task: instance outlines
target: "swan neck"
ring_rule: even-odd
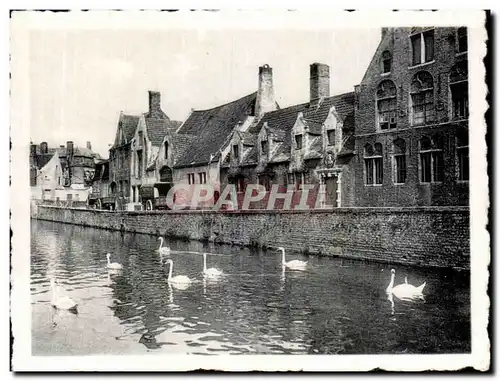
[[[286,261],[285,258],[285,251],[286,250],[282,249],[282,262],[284,265]]]
[[[107,256],[107,261],[108,265],[111,264],[110,256]]]
[[[163,246],[163,239],[164,238],[160,237],[160,250]]]
[[[169,281],[172,277],[173,267],[173,262],[170,261],[169,264],[169,270],[168,279]]]
[[[203,257],[203,262],[204,260],[203,267],[204,271],[208,270],[207,269],[206,258],[206,254],[204,254]]]
[[[392,273],[391,276],[390,285],[389,283],[388,289],[392,289],[394,285],[395,276],[396,275]]]

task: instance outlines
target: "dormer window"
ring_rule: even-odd
[[[295,135],[295,145],[297,150],[303,149],[302,148],[302,138],[303,138],[301,134],[297,135]]]
[[[262,140],[261,143],[261,152],[263,155],[267,155],[268,153],[268,141],[266,140]]]
[[[391,71],[392,60],[392,56],[390,52],[386,50],[382,54],[382,73],[390,73]]]
[[[458,46],[458,53],[466,52],[468,49],[467,32],[467,28],[465,27],[460,27],[457,32]]]
[[[327,133],[328,145],[335,145],[335,129],[329,129],[331,130],[327,130]]]
[[[239,160],[239,147],[236,143],[234,146],[233,144],[233,155],[236,160]]]

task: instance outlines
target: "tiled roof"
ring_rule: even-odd
[[[322,152],[321,154],[322,148],[322,137],[320,136],[316,136],[312,141],[309,149],[307,154],[305,155],[304,159],[312,159],[321,158],[322,156]]]
[[[192,144],[196,141],[197,137],[193,135],[173,133],[171,135],[171,139],[174,158],[174,165]]]
[[[247,132],[239,132],[241,136],[242,140],[242,142],[244,145],[251,146],[255,145],[258,137],[258,135],[256,134],[251,133]]]
[[[249,165],[256,165],[258,160],[258,154],[257,149],[254,145],[253,147],[249,149],[249,151],[242,159],[241,164],[242,166]]]
[[[163,112],[163,117],[150,116],[147,114],[145,114],[145,119],[148,137],[151,142],[153,146],[160,146],[167,132],[173,132],[177,129],[181,122],[175,121],[171,121]]]
[[[248,115],[252,115],[255,104],[256,93],[253,93],[230,103],[206,110],[193,111],[189,117],[179,129],[177,133],[196,135],[197,138],[179,159],[174,166],[188,166],[194,164],[206,164],[210,159],[210,155],[218,155],[219,151],[239,121],[244,121]]]
[[[313,129],[316,133],[318,127],[325,121],[331,107],[335,106],[337,112],[342,119],[345,119],[354,112],[354,92],[350,92],[325,98],[319,103],[311,104],[309,102],[292,106],[267,113],[262,118],[256,125],[251,127],[248,132],[258,133],[261,129],[265,122],[272,131],[281,131],[284,136],[283,142],[270,160],[270,162],[279,162],[288,160],[290,153],[291,141],[290,132],[294,125],[297,118],[298,113],[302,112],[306,121],[310,125],[314,125]]]
[[[322,127],[323,121],[318,121],[304,118],[305,121],[308,127],[308,129],[309,133],[317,135],[321,135],[322,131]]]
[[[119,119],[117,131],[113,148],[120,146],[119,136],[120,124],[123,131],[124,136],[126,143],[129,143],[133,137],[135,133],[140,116],[130,115],[121,113]]]

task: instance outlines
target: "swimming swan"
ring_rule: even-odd
[[[286,263],[285,256],[285,249],[282,247],[277,248],[282,251],[282,264],[283,266],[293,270],[305,270],[307,266],[307,261],[294,260],[287,262]]]
[[[167,246],[163,246],[164,241],[162,236],[158,238],[160,241],[160,247],[158,248],[158,252],[163,255],[169,255],[170,253],[170,248]]]
[[[110,253],[107,253],[106,258],[107,256],[107,268],[112,269],[117,269],[115,270],[122,269],[122,265],[116,262],[113,263],[112,264],[110,259],[111,255]]]
[[[395,274],[395,270],[391,268],[391,279],[386,291],[389,294],[393,294],[400,299],[410,299],[419,298],[423,297],[423,290],[426,285],[426,281],[418,287],[412,285],[407,283],[407,278],[405,278],[405,283],[400,285],[394,286]]]
[[[170,264],[168,278],[168,283],[175,287],[178,286],[186,286],[190,284],[192,280],[188,277],[183,275],[179,275],[174,277],[172,277],[173,267],[173,260],[171,259],[167,259],[165,263]]]
[[[52,295],[51,304],[54,308],[64,310],[76,311],[77,307],[77,303],[74,300],[67,296],[59,296],[57,292],[56,283],[55,279],[51,277],[50,282]]]
[[[223,271],[216,268],[208,268],[207,270],[207,254],[205,253],[203,253],[203,274],[208,277],[219,277],[223,275]]]

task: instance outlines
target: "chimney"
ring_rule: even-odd
[[[274,91],[273,84],[272,68],[267,64],[262,65],[264,66],[259,67],[259,81],[256,101],[255,110],[255,116],[258,118],[268,112],[276,110],[276,104]]]
[[[318,99],[330,96],[330,85],[329,66],[325,64],[317,63],[313,63],[310,67],[310,100],[311,102]]]
[[[89,141],[87,141],[86,144],[87,149],[91,151],[92,151],[92,149],[91,142]]]
[[[35,157],[37,153],[37,145],[35,144],[31,144],[30,147],[30,153],[32,157]]]
[[[47,142],[42,142],[40,145],[40,153],[43,154],[47,154],[48,152],[48,146]]]
[[[156,91],[149,91],[149,112],[150,116],[157,116],[162,114],[161,105],[161,93]]]
[[[74,145],[72,141],[67,141],[66,148],[66,153],[67,157],[71,157],[73,155],[74,151]]]

